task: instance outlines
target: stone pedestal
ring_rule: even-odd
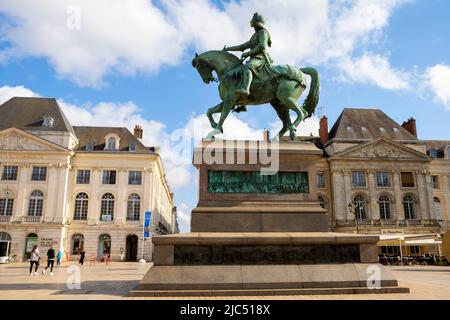
[[[226,141],[204,141],[194,151],[194,165],[199,169],[199,204],[192,212],[191,233],[154,237],[154,265],[136,288],[130,293],[135,296],[263,295],[373,293],[409,292],[408,288],[399,288],[397,282],[387,269],[378,263],[376,244],[379,236],[331,233],[328,226],[329,222],[327,211],[319,206],[317,199],[315,161],[322,157],[322,151],[310,142],[281,142],[275,146],[269,144],[269,153],[265,143]],[[274,175],[265,176],[261,171],[275,168]],[[271,157],[272,162],[264,161]],[[264,153],[271,155],[264,158]]]

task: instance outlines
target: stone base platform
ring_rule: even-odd
[[[387,269],[378,264],[352,264],[334,265],[305,265],[235,266],[153,266],[137,287],[129,292],[133,297],[158,296],[230,296],[313,295],[346,294],[372,294],[395,293],[409,293],[409,289],[398,287],[397,281]],[[373,283],[368,280],[374,269],[378,268],[380,275],[380,282],[378,287],[372,287]]]
[[[194,233],[155,237],[153,241],[155,246],[154,256],[154,265],[136,288],[130,293],[134,296],[170,296],[277,295],[308,294],[388,293],[407,293],[410,289],[398,287],[397,281],[386,268],[379,264],[375,242],[379,240],[379,236],[316,232],[273,233]],[[371,278],[379,282],[370,282]],[[373,284],[376,289],[369,289]]]

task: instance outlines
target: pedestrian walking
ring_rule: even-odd
[[[47,252],[47,264],[46,268],[42,270],[42,274],[46,274],[45,273],[50,266],[50,275],[53,276],[53,271],[55,256],[55,249],[53,248],[53,244],[52,244]]]
[[[36,244],[33,248],[32,252],[31,250],[30,261],[30,276],[32,276],[33,274],[33,265],[35,268],[34,275],[39,275],[38,274],[37,271],[38,269],[40,257],[39,250],[37,245]]]
[[[60,266],[61,265],[62,257],[62,252],[63,251],[59,250],[57,256],[57,266]]]
[[[83,266],[85,257],[85,252],[83,249],[80,251],[80,255],[79,264]]]

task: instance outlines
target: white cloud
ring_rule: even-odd
[[[430,89],[433,93],[435,97],[436,101],[444,105],[450,110],[450,66],[439,64],[434,66],[427,69],[423,77],[426,82],[426,87]]]
[[[345,59],[340,62],[340,65],[344,78],[353,82],[365,83],[375,85],[381,88],[391,90],[405,90],[409,88],[410,75],[408,73],[392,68],[387,58],[379,55],[366,53],[362,56],[353,60],[349,59]]]
[[[266,15],[273,42],[271,53],[277,63],[294,63],[298,65],[314,64],[340,67],[339,60],[352,60],[356,49],[366,49],[377,42],[377,35],[388,25],[391,14],[396,8],[411,0],[305,0],[301,1],[295,0],[247,0],[224,2],[222,9],[209,0],[162,0],[163,10],[148,0],[42,0],[38,1],[22,0],[1,0],[0,11],[15,19],[13,23],[2,22],[0,38],[10,44],[9,48],[0,52],[3,61],[8,57],[44,57],[48,59],[60,76],[71,78],[80,85],[101,86],[104,77],[112,73],[131,74],[138,72],[153,73],[164,65],[177,65],[190,47],[200,50],[220,49],[225,45],[237,44],[248,40],[252,33],[249,22],[253,13],[257,11]],[[73,18],[66,10],[76,4],[81,10],[80,30],[67,29],[67,22]],[[370,81],[375,85],[385,88],[381,81]],[[359,81],[360,75],[348,77],[354,81]],[[385,67],[389,73],[393,73],[388,62]]]
[[[21,0],[1,0],[0,11],[17,18],[10,26],[2,28],[7,31],[4,36],[13,46],[5,52],[10,56],[24,56],[47,57],[61,76],[70,77],[80,85],[99,86],[104,76],[112,72],[118,72],[124,74],[132,74],[139,71],[148,72],[157,71],[161,65],[171,65],[177,63],[183,52],[182,40],[178,32],[167,20],[164,14],[148,0],[43,0],[39,1]],[[68,23],[78,18],[73,13],[67,10],[77,5],[80,9],[80,28],[68,28]]]
[[[14,97],[35,97],[40,96],[31,90],[29,89],[28,89],[23,86],[17,86],[13,87],[7,86],[2,86],[4,87],[0,87],[0,104],[1,104]]]
[[[190,230],[191,210],[187,204],[183,203],[182,203],[177,206],[177,216],[180,229],[181,232],[187,232]]]

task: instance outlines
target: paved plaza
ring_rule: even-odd
[[[99,264],[92,266],[86,265],[80,268],[80,276],[81,284],[79,289],[68,289],[66,282],[74,277],[73,272],[76,263],[65,263],[60,267],[55,267],[54,276],[50,276],[47,271],[46,275],[29,276],[27,263],[15,263],[7,265],[0,265],[0,299],[88,299],[142,299],[140,298],[128,298],[128,291],[135,287],[150,268],[152,264],[126,263],[117,263],[111,265]],[[351,299],[374,299],[378,300],[401,299],[450,299],[450,267],[390,267],[390,270],[399,278],[400,286],[411,288],[411,294],[366,295],[298,296],[265,297],[261,296],[253,297],[239,297],[239,299],[286,299],[293,300],[336,299],[340,300]],[[236,299],[232,297],[195,298],[188,297],[185,299]],[[154,299],[164,299],[162,298],[150,298]]]

